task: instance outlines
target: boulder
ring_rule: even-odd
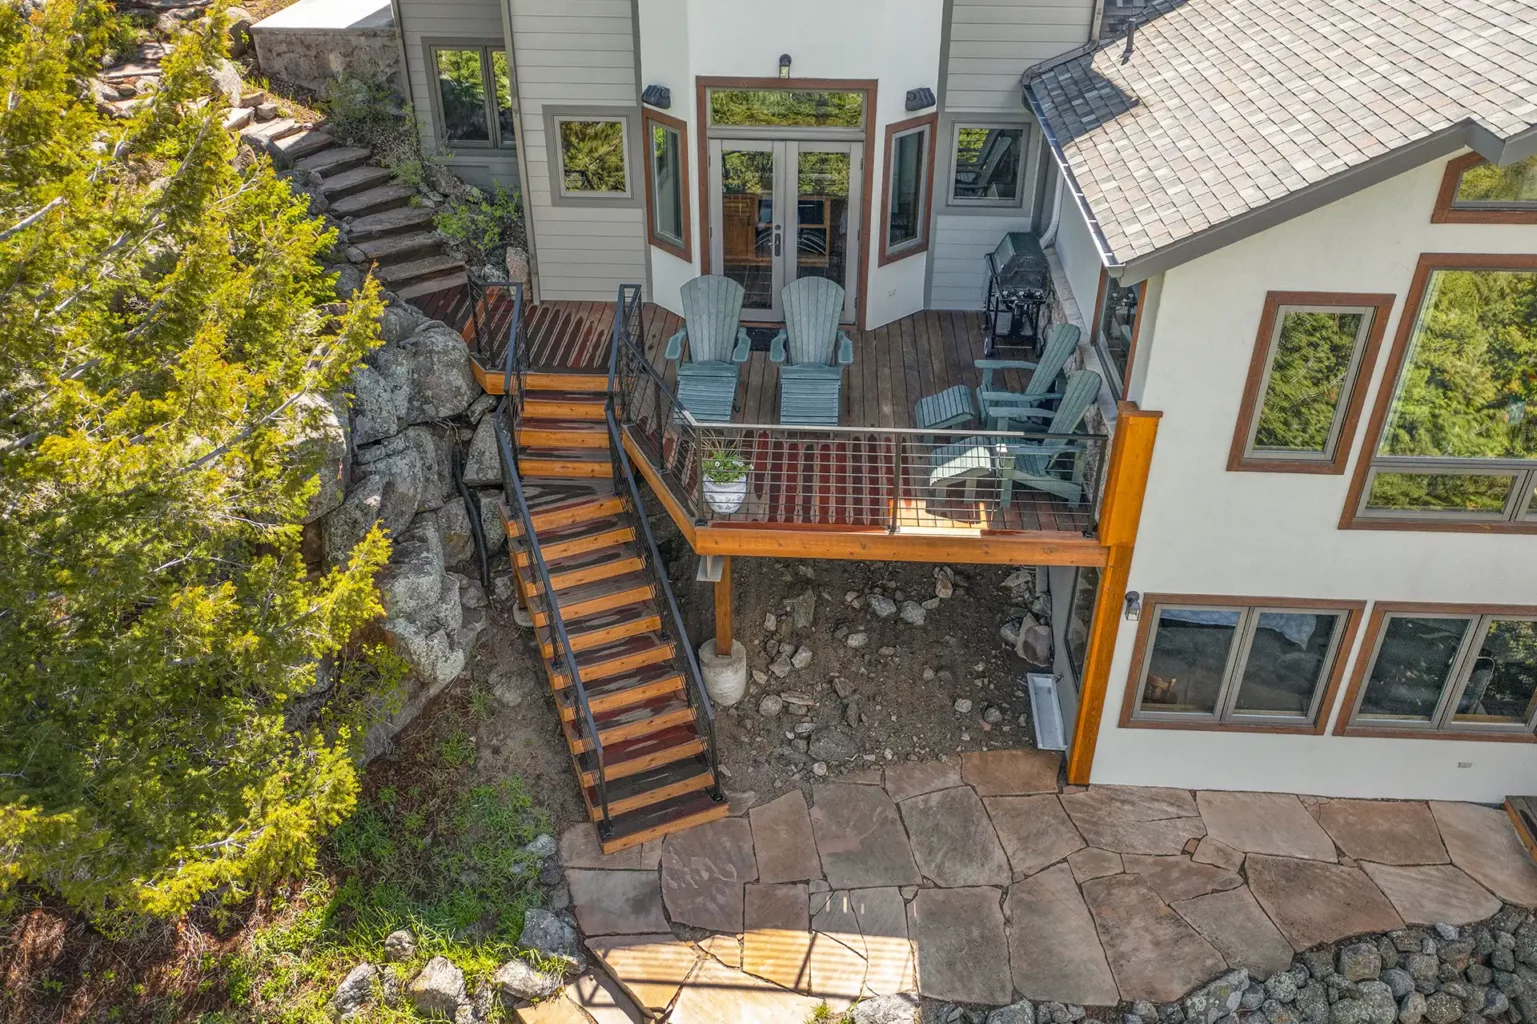
[[[375,476],[363,479],[348,493],[340,506],[320,519],[325,561],[330,565],[340,565],[346,562],[353,549],[380,518],[384,483],[383,478]]]
[[[471,371],[468,349],[460,335],[442,323],[431,321],[399,346],[410,357],[411,367],[406,419],[412,424],[454,417],[464,412],[482,392]]]
[[[411,362],[396,347],[386,346],[372,352],[366,362],[353,372],[351,382],[352,395],[351,408],[353,443],[358,446],[368,445],[399,433],[407,424],[408,397],[411,386]]]
[[[466,663],[466,650],[463,643],[456,643],[445,630],[430,631],[405,619],[386,619],[382,627],[393,648],[408,662],[418,679],[429,686],[436,687],[447,683],[458,677]]]
[[[559,991],[564,985],[563,975],[541,972],[522,960],[515,958],[504,964],[490,979],[489,985],[504,1002],[513,1003],[547,998]]]
[[[534,950],[546,957],[562,957],[570,961],[580,970],[585,962],[581,939],[575,928],[561,918],[547,910],[535,908],[526,912],[522,931],[518,941],[521,946]]]
[[[507,542],[506,529],[501,517],[499,507],[503,499],[502,489],[477,489],[480,506],[482,524],[488,556],[493,556],[505,549]]]
[[[404,341],[419,328],[418,321],[412,316],[408,307],[402,304],[386,306],[380,318],[380,333],[386,345],[396,345]]]
[[[476,426],[464,464],[463,475],[466,485],[475,486],[500,485],[503,481],[498,445],[491,417],[483,417]]]
[[[1352,982],[1376,979],[1381,973],[1383,965],[1380,952],[1373,943],[1361,942],[1341,947],[1338,952],[1338,973],[1347,980]]]
[[[455,492],[455,486],[452,476],[452,449],[454,442],[444,434],[428,426],[412,426],[403,433],[406,441],[415,451],[421,465],[423,484],[418,511],[433,511],[439,509]]]
[[[1026,998],[1014,1003],[997,1009],[988,1014],[985,1024],[1035,1024],[1036,1018],[1032,1005]]]
[[[399,929],[390,933],[385,939],[383,944],[386,962],[403,962],[408,961],[416,955],[416,940],[414,935],[409,929]]]
[[[897,994],[881,996],[857,1003],[850,1011],[851,1024],[916,1024],[920,1019],[920,1000],[916,994]]]
[[[391,619],[403,619],[425,625],[429,622],[441,599],[444,568],[442,545],[437,533],[435,516],[425,515],[418,518],[407,531],[396,540],[389,564],[377,575],[377,583],[386,616]]]
[[[453,635],[463,626],[463,608],[460,598],[460,585],[457,578],[445,572],[441,578],[438,600],[432,610],[427,624],[443,629]]]
[[[238,105],[243,92],[243,88],[238,67],[227,58],[219,58],[212,64],[211,75],[214,86],[231,107]]]
[[[354,1016],[373,998],[373,984],[379,976],[377,968],[373,964],[364,963],[355,967],[349,972],[338,986],[331,1000],[331,1007],[336,1015],[344,1019]]]
[[[343,300],[350,300],[362,286],[364,282],[364,274],[361,269],[348,263],[329,266],[326,272],[337,275],[334,287],[336,295]],[[317,215],[326,211],[329,207],[329,202],[320,190],[300,189],[296,188],[295,193],[303,192],[310,196],[310,212]]]
[[[316,465],[319,488],[310,501],[302,523],[314,522],[341,505],[350,479],[351,457],[348,433],[348,419],[345,402],[340,396],[310,395],[301,396],[294,404],[296,420],[295,441],[301,460]]]
[[[473,559],[475,554],[474,541],[470,519],[465,509],[465,503],[463,497],[455,496],[444,503],[436,512],[438,531],[441,538],[444,563],[450,566],[459,565]]]
[[[415,449],[408,444],[396,453],[358,466],[358,476],[378,477],[382,483],[379,517],[393,538],[400,538],[416,517],[421,504],[425,485],[423,464]]]
[[[418,1012],[426,1016],[440,1015],[452,1018],[459,1004],[466,1001],[466,988],[463,972],[444,956],[433,956],[407,987],[406,996]]]
[[[250,29],[254,21],[252,15],[242,7],[233,6],[226,9],[228,46],[230,57],[240,57],[246,53],[251,44]]]
[[[1015,648],[1016,654],[1031,665],[1044,668],[1050,666],[1052,661],[1052,632],[1050,626],[1035,624],[1021,629]]]

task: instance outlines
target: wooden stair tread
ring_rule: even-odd
[[[608,391],[608,376],[606,372],[587,372],[558,368],[531,368],[524,373],[525,390],[531,395],[535,392],[563,392],[569,394],[593,394],[606,395]]]
[[[638,570],[644,564],[637,548],[631,544],[624,544],[614,548],[585,553],[562,560],[560,565],[547,565],[553,586],[557,593],[569,587],[614,577]],[[513,563],[516,570],[531,593],[542,594],[542,583],[536,579],[537,575],[532,565],[526,569]]]
[[[669,662],[644,667],[638,672],[603,679],[584,687],[589,707],[596,719],[613,711],[676,695],[681,698],[686,684],[683,675]],[[570,687],[554,692],[560,719],[564,723],[575,722],[582,714],[580,704],[576,699],[574,689]]]
[[[585,686],[590,686],[604,678],[619,675],[638,668],[670,660],[676,653],[676,646],[670,641],[655,635],[642,634],[576,652],[577,671]],[[548,673],[554,686],[562,688],[570,685],[570,675],[562,668],[550,667]]]
[[[618,515],[627,507],[624,499],[614,496],[595,496],[550,504],[535,511],[531,503],[530,512],[534,531],[542,540],[552,532]],[[522,523],[503,502],[502,515],[508,537],[515,539],[522,536]]]
[[[648,580],[637,574],[610,578],[568,588],[557,593],[557,604],[567,625],[588,615],[599,614],[611,609],[625,607],[650,600],[654,595],[654,589]],[[537,607],[531,609],[536,626],[548,625],[548,612]]]
[[[694,709],[682,695],[670,695],[600,713],[594,712],[593,717],[606,754],[611,745],[676,728],[685,728],[693,732]],[[590,739],[585,735],[586,723],[580,718],[570,722],[562,722],[568,745],[573,753],[588,753],[593,748]]]
[[[600,845],[605,853],[612,853],[728,816],[731,810],[725,800],[717,800],[707,792],[693,792],[665,801],[650,805],[625,815],[610,818],[611,830],[607,838],[600,838]]]
[[[605,788],[611,820],[653,805],[670,801],[685,795],[710,789],[716,781],[704,757],[696,757],[669,763],[647,771],[608,782]],[[602,820],[602,806],[597,787],[584,787],[583,795],[592,821]]]
[[[604,746],[604,759],[607,778],[611,780],[644,771],[656,766],[696,755],[704,752],[704,742],[691,725],[666,729],[644,736]],[[576,756],[580,772],[579,783],[584,786],[596,785],[596,758],[592,751],[584,751]]]
[[[618,641],[658,631],[661,626],[660,616],[654,610],[632,608],[619,611],[608,611],[581,620],[564,621],[566,633],[574,651],[578,653]],[[549,629],[536,627],[544,657],[553,657],[556,640]]]

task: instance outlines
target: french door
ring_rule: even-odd
[[[743,318],[775,321],[783,319],[781,289],[796,278],[812,276],[832,279],[845,288],[844,321],[853,322],[857,305],[863,146],[859,142],[752,139],[748,140],[711,139],[710,144],[710,178],[712,266],[744,287]]]

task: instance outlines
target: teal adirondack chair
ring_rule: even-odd
[[[1014,439],[1001,446],[995,460],[997,472],[1002,482],[1001,506],[1006,509],[1011,503],[1015,484],[1062,497],[1075,506],[1085,498],[1083,481],[1088,440],[1056,437],[1037,441]],[[1074,434],[1099,392],[1101,377],[1092,370],[1078,370],[1069,374],[1056,411],[1018,409],[1011,413],[1011,419],[1050,419],[1045,432],[1057,435]]]
[[[1022,418],[1014,413],[1022,409],[1040,409],[1044,402],[1062,397],[1062,391],[1056,386],[1068,361],[1076,349],[1080,335],[1079,327],[1069,324],[1059,324],[1051,329],[1039,362],[1011,360],[979,359],[974,363],[982,372],[982,381],[976,392],[983,421],[996,430],[1009,430],[1009,420]],[[1033,370],[1032,374],[1023,392],[1007,391],[995,386],[993,375],[1006,370]]]
[[[706,422],[730,422],[741,365],[750,357],[751,339],[739,323],[744,296],[743,286],[724,276],[708,275],[690,280],[681,287],[681,296],[685,326],[670,338],[664,351],[667,360],[681,360],[684,337],[689,341],[689,360],[678,365],[677,392],[680,404],[699,421]]]
[[[770,359],[780,366],[779,391],[779,422],[786,424],[825,426],[838,424],[843,369],[854,361],[853,343],[838,326],[844,302],[844,289],[833,281],[816,277],[799,278],[781,290],[786,325],[771,342]]]

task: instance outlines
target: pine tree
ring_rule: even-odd
[[[371,281],[350,303],[340,303],[322,263],[335,238],[264,160],[240,153],[208,69],[224,54],[220,18],[179,39],[156,92],[128,120],[102,117],[86,86],[120,28],[103,0],[54,0],[0,6],[0,226],[0,908],[22,882],[46,887],[105,922],[140,913],[175,914],[214,889],[230,894],[312,863],[317,840],[354,805],[356,713],[341,695],[310,725],[288,720],[294,704],[380,610],[372,580],[389,547],[377,530],[356,548],[348,565],[318,577],[306,574],[299,523],[317,486],[315,445],[308,442],[328,395],[343,390],[353,365],[378,341],[379,296]]]

